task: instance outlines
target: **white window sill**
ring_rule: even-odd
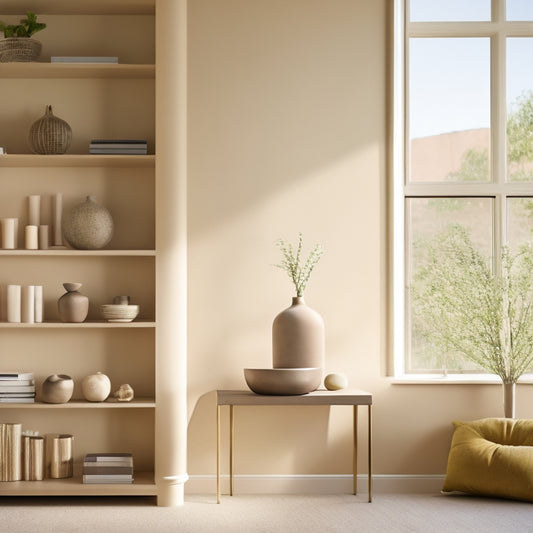
[[[429,384],[434,385],[451,385],[492,384],[501,385],[502,381],[499,377],[494,375],[476,374],[448,375],[436,374],[411,374],[407,375],[390,377],[389,382],[395,385],[411,385],[416,384],[425,385]],[[526,374],[519,379],[518,384],[533,384],[533,374]]]

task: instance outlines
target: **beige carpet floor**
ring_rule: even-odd
[[[185,506],[173,508],[156,507],[154,497],[112,498],[48,497],[0,498],[0,531],[8,533],[124,532],[241,533],[385,533],[390,532],[413,533],[512,533],[533,532],[533,504],[458,495],[424,494],[376,494],[373,503],[368,503],[363,496],[337,495],[250,495],[224,496],[220,505],[216,504],[213,496],[187,496]]]

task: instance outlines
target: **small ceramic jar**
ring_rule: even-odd
[[[83,378],[82,383],[82,392],[85,399],[89,401],[98,402],[104,401],[109,396],[111,389],[111,383],[109,377],[99,371],[95,374],[89,375]]]
[[[74,383],[70,376],[62,374],[54,374],[46,378],[46,379],[43,383],[41,393],[41,400],[46,403],[66,403],[71,399],[73,391]]]

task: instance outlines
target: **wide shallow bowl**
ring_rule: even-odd
[[[139,313],[139,305],[111,304],[106,304],[100,306],[100,310],[103,318],[110,322],[131,322]]]
[[[257,369],[245,368],[244,373],[246,382],[250,389],[257,394],[272,395],[299,395],[306,394],[317,389],[321,383],[322,377],[322,368],[287,368]]]

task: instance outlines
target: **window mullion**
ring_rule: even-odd
[[[493,0],[492,7],[493,11],[492,15],[498,29],[491,39],[491,142],[492,164],[492,180],[499,191],[495,196],[493,208],[493,268],[496,273],[501,273],[501,248],[506,242],[507,231],[506,200],[506,95],[506,34],[504,26],[505,22],[505,0]]]

